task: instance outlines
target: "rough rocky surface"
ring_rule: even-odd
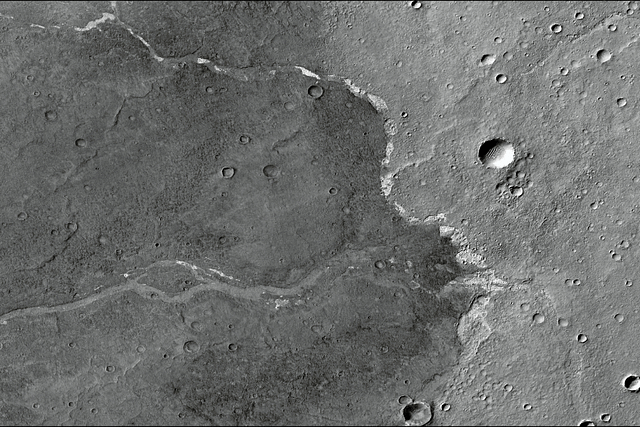
[[[425,425],[636,424],[640,410],[638,350],[637,196],[640,192],[637,112],[638,2],[0,2],[0,10],[0,304],[0,425]],[[494,138],[509,142],[516,157],[506,168],[486,169],[478,157],[481,144]]]

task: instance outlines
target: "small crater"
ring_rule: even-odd
[[[235,174],[235,169],[232,167],[226,167],[221,170],[222,177],[227,179],[231,179]]]
[[[405,425],[415,426],[427,424],[430,421],[432,417],[430,405],[423,402],[415,402],[405,406],[402,411],[403,416],[405,421]]]
[[[183,347],[185,352],[190,353],[194,353],[199,351],[200,347],[200,346],[197,342],[193,341],[187,341],[184,345]]]
[[[563,29],[561,25],[556,23],[556,24],[551,25],[550,30],[554,33],[558,34],[558,33],[562,32],[562,28]]]
[[[483,66],[487,66],[491,65],[495,62],[496,58],[496,55],[494,54],[486,54],[481,57],[480,64]]]
[[[398,400],[399,403],[405,405],[409,404],[412,402],[412,398],[408,397],[410,396],[402,395],[404,396],[400,396]]]
[[[544,323],[545,319],[545,316],[541,313],[535,313],[532,319],[535,323],[539,324]]]
[[[270,178],[274,178],[280,175],[280,171],[278,167],[274,165],[266,165],[263,169],[263,173],[266,177]]]
[[[478,153],[478,158],[485,167],[494,169],[503,168],[510,164],[514,159],[515,151],[513,145],[501,139],[492,139],[484,142],[480,147]]]
[[[603,63],[607,62],[612,59],[612,55],[608,50],[604,49],[602,49],[596,52],[596,60],[597,58],[598,62]]]
[[[523,188],[518,186],[515,186],[510,189],[511,193],[514,197],[518,197],[522,196],[524,192]]]
[[[308,95],[313,98],[316,99],[320,98],[323,94],[324,93],[324,89],[320,86],[316,85],[313,85],[309,87],[308,91]]]
[[[636,375],[632,374],[625,377],[622,382],[623,387],[627,390],[631,392],[636,393],[640,390],[640,377]]]

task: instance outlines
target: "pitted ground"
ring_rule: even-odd
[[[433,389],[462,352],[455,325],[474,297],[472,289],[442,290],[451,279],[466,273],[454,260],[458,249],[433,226],[409,225],[389,206],[380,190],[380,166],[387,145],[383,118],[367,101],[353,95],[342,83],[312,79],[293,69],[274,72],[257,68],[248,81],[218,73],[189,59],[167,66],[157,63],[142,44],[114,21],[90,31],[27,28],[11,20],[3,36],[9,60],[3,63],[3,140],[2,226],[0,230],[1,276],[2,352],[2,422],[32,424],[198,424],[401,423],[398,395],[407,394],[430,401],[424,390]],[[181,49],[159,44],[156,53],[169,56]],[[315,83],[324,89],[321,98],[310,97],[307,89]],[[243,298],[251,288],[266,289],[261,298]],[[268,164],[278,168],[275,177],[263,173]],[[233,177],[224,177],[223,168],[234,168]],[[184,343],[195,340],[195,350]]]
[[[11,179],[2,181],[2,310],[75,301],[52,312],[37,307],[3,317],[2,384],[7,393],[1,412],[8,423],[319,423],[401,424],[400,394],[432,403],[434,424],[577,424],[582,420],[634,425],[640,401],[619,384],[625,375],[638,372],[636,264],[638,164],[635,160],[638,4],[634,2],[425,2],[416,10],[408,2],[126,3],[122,4],[2,3],[1,34],[3,169]],[[451,243],[438,237],[437,228],[408,227],[379,194],[378,165],[385,153],[384,122],[393,147],[381,176],[390,199],[409,220],[463,228],[472,250],[481,253],[502,282],[486,271],[478,277],[456,277]],[[336,74],[384,100],[389,108],[380,115],[334,83],[321,82],[326,94],[317,101],[304,96],[313,80],[291,72],[296,64],[321,75]],[[477,149],[484,140],[498,137],[514,143],[518,162],[503,170],[487,171],[477,163]],[[282,158],[297,178],[282,174],[277,178],[291,193],[259,175],[261,167]],[[243,83],[194,65],[197,56],[253,77]],[[106,12],[118,17],[84,34],[74,31]],[[230,149],[244,126],[257,129],[250,145]],[[160,63],[120,23],[146,39],[160,57],[179,57]],[[231,181],[216,176],[230,161],[240,165]],[[355,170],[348,149],[353,144],[367,154]],[[471,299],[464,286],[486,289],[458,322]],[[312,219],[313,226],[293,235],[280,217],[298,225]],[[602,64],[595,53],[606,47],[613,57]],[[182,349],[188,339],[200,343],[195,354]],[[244,212],[236,195],[250,201],[253,213]],[[479,63],[485,53],[497,56],[493,65]],[[264,78],[271,66],[284,67],[270,80]],[[281,108],[288,99],[299,101],[293,111]],[[222,279],[208,267],[244,280]],[[167,257],[183,256],[192,264],[177,264]],[[525,188],[520,198],[508,191],[515,185]],[[83,150],[73,145],[80,136],[89,142]],[[320,191],[330,185],[340,190],[334,196]],[[316,208],[306,212],[297,207],[302,200]],[[375,260],[386,260],[383,271],[373,267]],[[495,82],[498,73],[508,76],[504,85]],[[579,332],[589,336],[584,344],[575,340]],[[215,205],[219,216],[206,215]],[[213,118],[216,112],[234,121]]]
[[[35,63],[6,73],[15,77],[4,85],[7,98],[15,100],[14,114],[33,126],[7,125],[5,166],[12,178],[5,181],[3,242],[3,311],[37,305],[54,305],[88,296],[95,288],[115,285],[123,272],[163,259],[182,259],[218,269],[250,286],[263,285],[282,287],[294,284],[318,264],[338,254],[347,244],[356,247],[380,242],[400,228],[379,191],[378,172],[386,144],[382,120],[369,103],[352,95],[342,84],[323,81],[324,95],[315,100],[306,91],[315,81],[297,72],[277,73],[272,78],[245,83],[211,71],[203,65],[188,64],[165,78],[166,70],[156,65],[158,77],[148,66],[148,54],[139,59],[139,67],[125,60],[127,70],[140,69],[141,77],[100,70],[102,61],[84,60],[79,48],[62,53],[58,43],[43,39],[37,47],[48,52]],[[267,177],[262,170],[269,164],[279,169],[276,177]],[[85,41],[89,33],[77,34],[74,48]],[[228,166],[235,171],[230,180],[221,173]],[[121,30],[106,24],[107,37]],[[62,64],[71,66],[66,72],[56,59],[66,56]],[[21,211],[29,215],[25,221],[17,218]],[[242,145],[241,136],[249,136],[250,142]],[[12,117],[6,105],[5,117]],[[25,133],[16,139],[14,131]]]
[[[434,419],[443,424],[578,424],[582,419],[602,423],[601,415],[609,413],[611,424],[634,425],[640,401],[619,384],[627,373],[637,372],[637,343],[627,332],[637,326],[638,274],[637,255],[639,171],[635,146],[639,133],[637,122],[637,91],[638,2],[624,2],[424,2],[418,11],[405,4],[338,3],[335,39],[341,56],[333,64],[337,73],[353,76],[356,84],[381,96],[390,106],[389,117],[396,122],[395,149],[384,175],[394,177],[390,200],[406,209],[406,215],[422,220],[441,214],[441,223],[460,228],[493,270],[510,284],[508,291],[495,293],[477,319],[485,340],[448,382],[436,406],[450,404],[450,411],[436,411]],[[491,171],[481,168],[476,155],[481,142],[498,137],[514,143],[518,162],[503,170]],[[613,57],[602,64],[595,53],[606,48]],[[492,65],[483,67],[480,60],[485,53],[497,56]],[[521,198],[507,190],[514,185],[525,189]],[[509,77],[503,85],[495,80],[499,72]],[[542,324],[532,320],[536,312],[546,316]],[[589,337],[584,344],[575,339],[581,332]],[[563,27],[559,34],[550,29],[555,23]],[[615,320],[616,313],[625,315],[622,323]],[[559,318],[569,321],[566,327],[559,326]],[[495,191],[504,183],[507,192]]]

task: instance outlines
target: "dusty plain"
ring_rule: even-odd
[[[640,114],[635,72],[640,72],[639,2],[57,2],[0,2],[0,424],[6,425],[637,425],[640,421],[640,277],[638,231],[640,203]],[[482,143],[498,138],[512,145],[515,159],[504,168],[488,169],[478,156]]]

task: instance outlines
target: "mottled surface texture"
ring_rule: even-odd
[[[637,103],[638,3],[631,2],[0,2],[0,425],[433,425],[636,424],[640,401],[628,375],[640,375],[638,329],[637,199],[640,192]],[[478,157],[481,144],[496,138],[513,145],[516,159],[505,168],[487,169]]]

